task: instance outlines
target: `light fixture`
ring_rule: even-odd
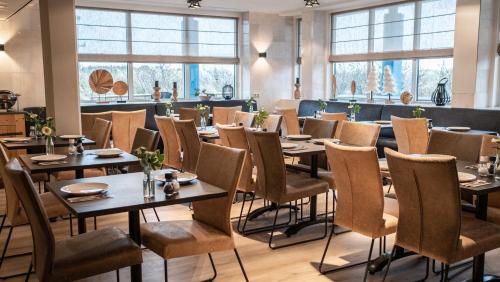
[[[305,7],[311,8],[317,6],[318,6],[321,4],[317,1],[319,0],[304,0],[305,2]]]
[[[5,45],[4,44],[0,44],[0,51],[3,51],[1,52],[5,51]]]
[[[201,8],[200,2],[202,1],[200,0],[187,0],[187,2],[189,5],[188,7],[191,9],[197,9]]]
[[[267,53],[265,52],[259,52],[258,56],[259,54],[259,58],[267,58]]]

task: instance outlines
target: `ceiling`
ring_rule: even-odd
[[[0,0],[0,20],[6,20],[7,18],[29,2],[32,0]]]

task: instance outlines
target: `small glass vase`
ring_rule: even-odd
[[[500,180],[500,152],[498,153],[497,153],[495,162],[494,163],[494,175],[495,179]]]
[[[150,198],[154,198],[155,196],[155,181],[152,175],[152,171],[151,168],[147,167],[142,171],[144,172],[143,185],[143,196],[148,199]]]
[[[350,120],[351,122],[355,122],[356,120],[356,113],[355,112],[351,112],[350,116]]]
[[[172,113],[172,110],[169,108],[167,108],[166,111],[166,117],[170,117]]]
[[[55,153],[54,146],[53,137],[51,136],[46,136],[46,138],[45,151],[47,155],[51,155]]]
[[[203,115],[202,114],[200,121],[200,125],[202,130],[205,130],[207,125],[207,121],[205,116]]]
[[[37,139],[37,135],[36,131],[35,126],[30,126],[29,137],[31,137],[33,139]]]

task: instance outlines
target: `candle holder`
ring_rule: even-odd
[[[295,88],[294,93],[294,99],[299,100],[300,100],[301,96],[301,92],[300,87],[301,87],[300,80],[299,78],[296,78],[296,83],[294,84]]]
[[[155,102],[160,102],[161,100],[161,91],[160,93],[161,87],[154,87],[153,90],[154,88],[153,98]]]

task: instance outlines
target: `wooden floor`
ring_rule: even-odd
[[[267,243],[268,233],[243,237],[235,233],[236,244],[250,280],[267,282],[272,281],[362,281],[364,270],[363,266],[358,267],[325,276],[319,274],[317,268],[326,243],[326,239],[272,251],[268,247]],[[366,260],[370,242],[368,238],[352,233],[346,233],[334,238],[326,260],[329,265],[341,265]],[[169,281],[200,281],[210,278],[212,274],[208,256],[200,256],[169,260]],[[413,281],[421,279],[425,273],[425,260],[417,256],[412,256],[393,263],[388,281]],[[218,273],[216,281],[243,281],[243,277],[233,252],[213,253]],[[164,281],[162,259],[148,250],[143,250],[143,281]],[[31,233],[28,226],[15,228],[8,254],[31,251]],[[0,271],[0,276],[27,271],[30,259],[30,255],[6,260]],[[185,206],[180,205],[158,209],[161,220],[187,220],[191,219],[190,210]],[[127,214],[122,214],[98,217],[98,228],[109,226],[116,226],[127,231]],[[500,273],[500,251],[494,251],[487,255],[486,269],[487,273]],[[51,224],[57,239],[69,238],[69,221],[61,219]],[[319,234],[323,231],[323,226],[319,225],[306,229],[286,241],[300,239]],[[84,281],[116,281],[115,272],[89,278]],[[471,268],[453,277],[453,281],[461,281],[471,277]],[[120,270],[121,281],[129,281],[129,268]],[[375,275],[369,275],[368,281],[382,281],[382,272]],[[268,223],[272,214],[268,214],[255,222],[262,224]],[[232,214],[236,217],[242,204],[238,203],[233,206]],[[5,228],[0,235],[0,243],[3,247],[7,233]],[[149,220],[154,221],[155,217],[152,211],[145,211]],[[321,195],[319,205],[321,213],[324,209],[324,197]],[[0,202],[0,210],[4,207],[4,195],[1,189]],[[431,273],[430,278],[426,281],[438,281],[438,277]],[[393,235],[388,240],[388,249],[392,248]],[[10,279],[7,281],[24,281],[24,277]],[[282,220],[288,218],[287,211],[283,210]],[[37,281],[35,275],[31,275],[30,281]],[[308,206],[304,206],[304,214],[308,213]],[[88,228],[91,229],[92,224],[89,219]],[[378,248],[374,251],[378,255]]]

